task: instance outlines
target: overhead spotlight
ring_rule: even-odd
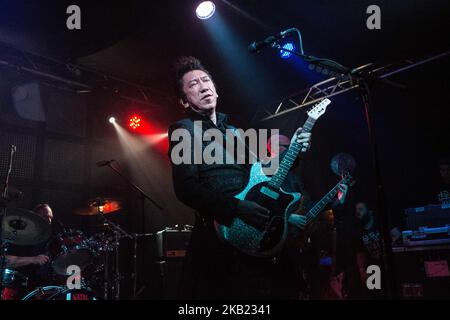
[[[209,18],[213,16],[215,12],[215,4],[211,1],[203,1],[197,6],[196,10],[196,14],[198,18],[204,20]]]
[[[285,49],[292,51],[295,51],[295,47],[293,43],[289,42],[285,44],[284,44],[280,50],[280,57],[284,59],[287,59],[291,57],[292,55],[292,53],[288,51],[282,50]]]
[[[110,124],[111,123],[112,124],[116,122],[116,121],[115,117],[111,116],[108,120]]]

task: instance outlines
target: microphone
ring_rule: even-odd
[[[111,160],[104,160],[96,162],[96,165],[100,167],[109,165],[116,160],[113,159]]]
[[[262,41],[254,42],[249,45],[248,50],[252,53],[257,53],[263,48],[267,46],[270,46],[279,40],[280,40],[287,36],[288,34],[293,32],[297,30],[296,28],[291,28],[286,30],[282,31],[278,34],[274,35],[268,37]]]

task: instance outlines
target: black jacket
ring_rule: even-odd
[[[198,141],[202,140],[200,135],[208,129],[216,128],[222,131],[235,128],[227,122],[227,116],[217,112],[217,126],[208,118],[198,114],[189,114],[189,117],[172,124],[169,129],[169,157],[171,157],[174,187],[177,198],[188,206],[195,209],[198,213],[185,261],[180,296],[186,299],[237,299],[241,298],[252,299],[272,297],[274,284],[283,287],[277,291],[287,292],[284,283],[294,287],[295,282],[289,275],[296,273],[292,263],[275,264],[273,259],[249,257],[239,252],[228,244],[221,241],[215,232],[214,221],[227,225],[235,217],[238,201],[234,196],[245,187],[248,178],[249,166],[236,163],[232,164],[175,164],[172,153],[180,141],[171,141],[176,129],[185,129],[189,137],[195,137],[195,129],[194,120],[202,127],[197,134]],[[287,276],[284,282],[273,278],[277,275]],[[212,142],[203,140],[202,151]],[[191,160],[194,160],[194,147],[190,151]]]
[[[216,219],[222,223],[226,224],[234,217],[238,201],[232,196],[244,187],[248,173],[248,166],[240,164],[206,164],[202,162],[201,164],[194,164],[194,139],[201,139],[201,137],[196,136],[194,130],[194,121],[202,126],[201,135],[208,129],[215,128],[221,130],[225,135],[225,130],[235,128],[228,124],[226,115],[221,113],[217,113],[217,126],[208,118],[198,114],[190,114],[190,117],[179,121],[171,125],[169,129],[169,137],[172,137],[174,131],[178,129],[183,129],[187,130],[192,138],[191,143],[191,164],[174,164],[172,160],[172,168],[173,180],[175,192],[180,201],[192,208],[198,211],[201,217],[206,220]],[[180,142],[170,140],[169,157],[171,157],[173,148]],[[202,151],[210,144],[216,142],[212,141],[202,141]]]

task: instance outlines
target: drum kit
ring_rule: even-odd
[[[16,145],[11,145],[8,160],[7,172],[4,182],[0,184],[0,300],[9,299],[38,300],[93,300],[98,298],[119,300],[120,296],[120,286],[122,278],[119,267],[119,250],[121,239],[128,238],[134,240],[133,269],[133,300],[139,295],[137,288],[137,240],[141,237],[153,236],[149,233],[130,235],[117,224],[106,218],[108,214],[116,212],[123,208],[123,203],[118,199],[107,197],[98,197],[90,200],[81,208],[74,211],[77,216],[96,216],[100,224],[94,234],[90,236],[80,230],[68,229],[60,224],[63,230],[55,235],[52,229],[51,220],[45,219],[34,212],[16,207],[15,203],[23,197],[23,193],[9,183],[13,165],[13,160],[16,149]],[[19,247],[27,246],[40,247],[44,244],[49,258],[51,269],[45,279],[47,286],[37,285],[25,275],[14,268],[12,263],[7,263],[7,257],[11,246]],[[146,217],[144,201],[148,200],[158,208],[164,209],[142,190],[112,165],[115,160],[97,162],[98,166],[108,166],[137,192],[142,202],[142,217]],[[75,286],[69,285],[71,279],[75,279]]]
[[[90,236],[79,230],[64,228],[62,231],[53,236],[51,225],[44,219],[34,212],[18,208],[5,208],[3,212],[1,230],[2,249],[0,260],[1,281],[0,286],[1,294],[0,299],[45,300],[78,300],[119,299],[120,293],[119,247],[121,239],[126,238],[134,239],[136,235],[130,235],[117,225],[104,216],[117,211],[123,207],[122,202],[117,199],[99,197],[88,201],[85,207],[75,210],[74,214],[82,216],[97,216],[101,223],[97,232]],[[11,267],[6,266],[6,256],[11,245],[18,246],[36,246],[46,244],[47,255],[50,259],[50,275],[47,280],[49,285],[34,287],[30,286],[31,281],[25,275]],[[77,266],[80,271],[79,285],[75,289],[71,289],[67,284],[68,277],[73,275],[69,266]]]

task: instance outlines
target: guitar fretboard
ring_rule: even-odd
[[[273,175],[268,185],[273,189],[278,190],[282,185],[285,180],[288,173],[295,161],[301,151],[302,145],[298,143],[295,138],[294,141],[290,144],[289,148],[280,164],[278,169],[274,176]],[[308,117],[301,131],[302,132],[311,132],[316,120],[314,118]]]
[[[341,181],[332,189],[318,202],[310,209],[306,215],[306,223],[308,223],[312,221],[325,207],[331,200],[335,197],[339,190],[339,185],[344,181]]]

